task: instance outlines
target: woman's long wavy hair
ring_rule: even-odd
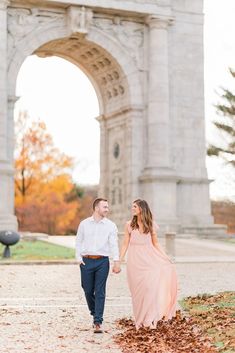
[[[150,233],[151,235],[153,232],[153,220],[152,213],[147,202],[144,200],[138,199],[133,202],[134,203],[141,209],[141,220],[143,224],[143,228],[144,234]],[[131,221],[131,223],[130,225],[132,229],[139,229],[139,228],[136,215],[134,215]]]

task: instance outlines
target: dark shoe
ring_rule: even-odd
[[[96,323],[93,325],[94,331],[94,333],[103,333],[103,331],[101,325],[102,324]]]

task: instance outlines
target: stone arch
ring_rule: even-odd
[[[36,54],[43,57],[55,55],[65,58],[81,68],[89,78],[93,84],[99,100],[100,108],[100,114],[111,114],[115,111],[128,110],[132,107],[139,107],[143,105],[140,80],[138,70],[133,59],[124,48],[115,41],[111,36],[96,28],[92,27],[89,33],[86,37],[82,36],[73,37],[68,35],[66,26],[56,26],[50,27],[46,27],[42,29],[32,31],[31,33],[24,37],[20,44],[20,49],[16,48],[9,58],[8,73],[8,96],[15,96],[16,79],[20,68],[26,57],[32,54]],[[87,54],[95,57],[94,60],[87,61]],[[102,66],[107,69],[110,65],[110,69],[102,71]],[[82,52],[77,51],[79,47],[82,48]],[[67,51],[64,49],[67,45]],[[97,64],[93,62],[97,60]],[[114,101],[110,102],[111,98]]]
[[[77,33],[68,36],[68,30],[65,24],[44,25],[33,30],[21,39],[19,44],[10,49],[8,63],[8,95],[9,99],[8,118],[12,120],[17,75],[24,60],[31,54],[35,54],[41,57],[56,55],[68,60],[81,68],[90,79],[96,91],[100,107],[100,115],[98,119],[100,126],[100,173],[99,194],[111,198],[113,216],[119,224],[123,224],[125,216],[124,210],[128,207],[127,203],[132,198],[132,194],[138,194],[139,182],[137,173],[133,178],[132,163],[136,163],[133,157],[132,148],[140,157],[142,152],[142,139],[135,139],[134,133],[137,128],[141,134],[143,103],[143,98],[140,72],[133,57],[117,40],[107,33],[94,26],[89,29],[89,33],[85,36]],[[119,159],[114,156],[113,150],[117,140],[121,151]],[[136,169],[142,169],[142,161],[141,161]],[[118,194],[113,192],[117,189],[117,179],[118,181]]]
[[[79,1],[80,6],[74,2],[59,0],[47,2],[18,0],[14,1],[1,0],[0,5],[1,41],[0,52],[1,61],[0,80],[1,85],[0,106],[0,173],[1,185],[5,185],[0,190],[0,228],[12,226],[16,227],[16,221],[14,217],[13,158],[14,141],[13,118],[16,79],[21,65],[26,57],[33,53],[43,56],[50,55],[50,45],[54,46],[54,54],[62,56],[82,67],[92,80],[101,104],[99,121],[101,134],[101,173],[103,177],[101,184],[101,193],[112,200],[113,217],[116,222],[123,225],[125,221],[130,201],[139,196],[147,199],[163,230],[166,225],[181,232],[210,231],[214,234],[210,209],[208,182],[204,157],[204,129],[201,123],[199,129],[195,130],[195,121],[200,121],[204,114],[203,77],[203,16],[200,1],[197,8],[188,2],[179,2],[143,0],[123,2],[114,0],[110,6],[109,1]],[[73,47],[67,38],[73,38],[87,49],[101,50],[102,60],[95,62],[80,58],[76,50],[67,53],[60,50],[67,39],[67,45]],[[192,61],[188,59],[189,51],[192,55],[193,63],[198,68],[196,81]],[[107,68],[105,77],[101,74],[103,66]],[[195,144],[201,144],[202,148],[195,148]],[[108,69],[109,59],[112,70]],[[194,89],[189,85],[194,82]],[[87,54],[92,58],[92,52]],[[187,18],[187,23],[182,19]]]

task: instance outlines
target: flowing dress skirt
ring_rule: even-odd
[[[174,264],[170,260],[168,257],[160,247],[157,249],[153,246],[151,236],[150,234],[142,234],[137,230],[131,230],[130,242],[128,250],[127,269],[127,275],[128,283],[132,298],[133,312],[137,329],[142,326],[154,328],[159,320],[163,319],[167,320],[172,318],[175,314],[176,310],[177,294],[177,278]]]

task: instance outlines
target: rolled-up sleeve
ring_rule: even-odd
[[[119,259],[119,254],[118,237],[118,230],[116,225],[113,225],[113,228],[109,235],[109,244],[111,253],[114,261],[118,261]]]
[[[82,244],[84,236],[83,222],[81,222],[78,228],[76,238],[76,257],[77,261],[82,261],[82,255],[81,257],[82,248]]]

